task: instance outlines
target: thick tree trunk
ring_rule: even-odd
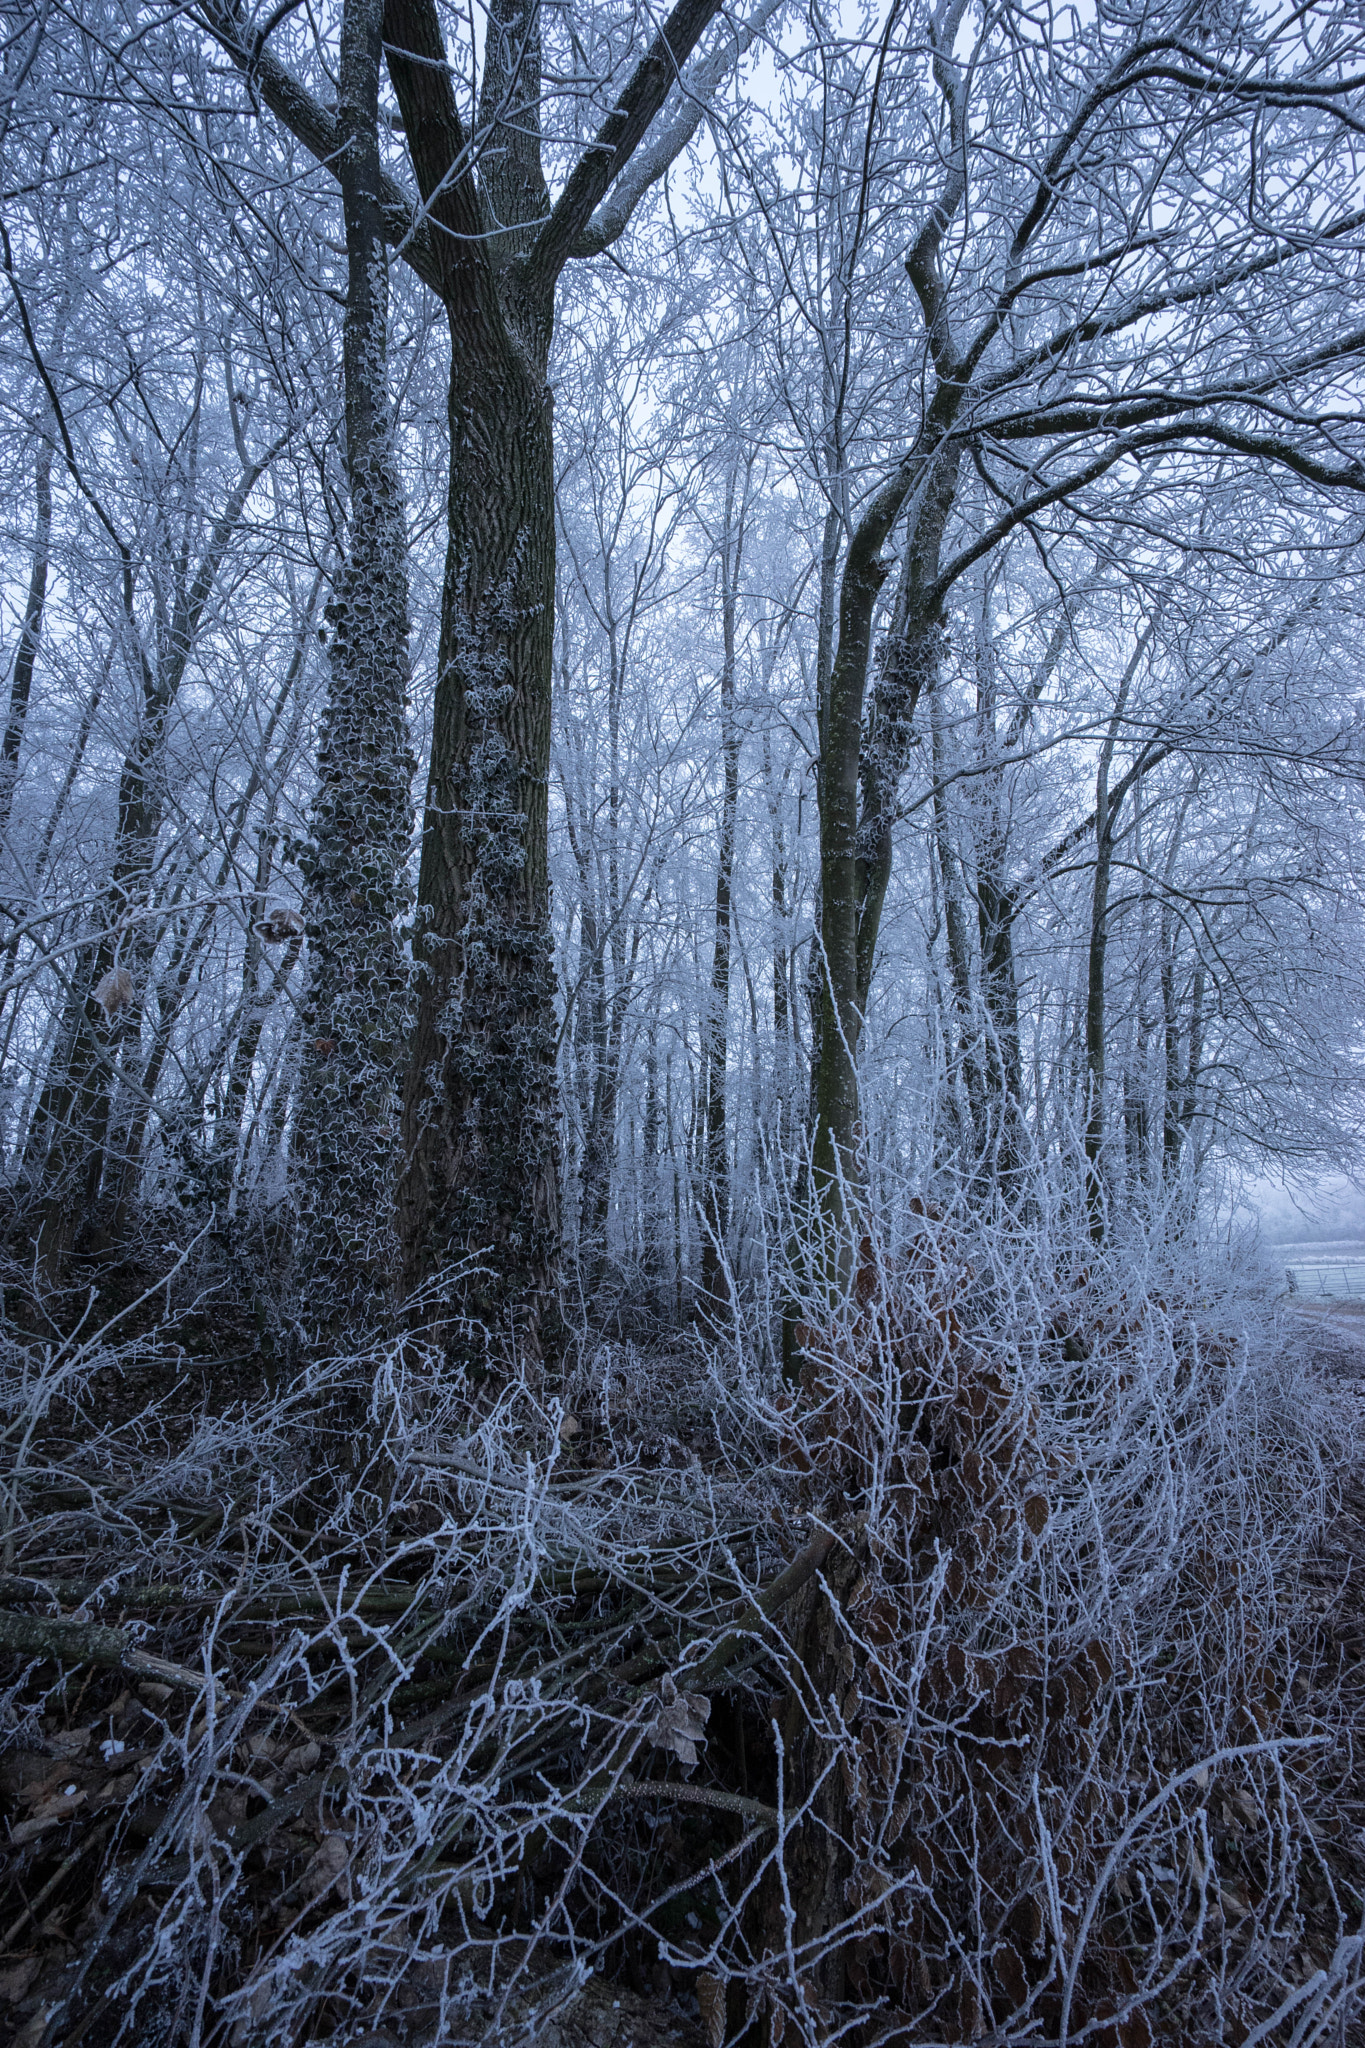
[[[485,335],[482,348],[452,323],[450,536],[415,940],[418,1005],[405,1093],[399,1210],[406,1292],[415,1321],[440,1327],[448,1346],[484,1354],[476,1323],[539,1350],[541,1321],[553,1299],[559,1246],[554,984],[549,912],[547,817],[555,538],[550,398],[542,373],[520,350]]]
[[[547,365],[558,276],[569,257],[605,246],[589,232],[594,215],[642,142],[717,9],[715,0],[677,0],[551,206],[541,166],[539,15],[522,0],[494,0],[487,17],[477,144],[465,132],[434,0],[386,0],[382,37],[421,203],[419,212],[395,181],[380,181],[385,232],[446,307],[451,332],[449,541],[414,948],[418,1002],[404,1093],[398,1219],[408,1320],[480,1362],[510,1343],[535,1354],[557,1282],[559,1231],[555,1052],[557,1031],[549,920],[547,802],[554,567],[554,474]],[[256,79],[268,105],[320,160],[336,166],[340,124],[265,50],[232,2],[209,7],[234,61]],[[673,160],[668,150],[647,168],[646,183]]]
[[[377,126],[383,0],[345,0],[340,56],[340,175],[348,255],[348,292],[344,331],[345,400],[350,508],[347,557],[331,604],[330,689],[318,749],[318,779],[304,879],[309,962],[295,1133],[299,1220],[295,1263],[296,1315],[305,1341],[332,1340],[382,1324],[393,1305],[398,1259],[393,1220],[398,1094],[406,1022],[407,976],[397,928],[406,900],[404,873],[411,838],[406,535],[387,384],[387,267]]]

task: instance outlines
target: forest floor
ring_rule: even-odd
[[[1338,1722],[1340,1738],[1320,1780],[1327,1825],[1318,1846],[1344,1900],[1353,1900],[1357,1915],[1365,1915],[1365,1467],[1342,1474],[1338,1507],[1314,1556],[1305,1562],[1304,1668],[1298,1683],[1307,1705],[1317,1696],[1324,1713]],[[1365,1443],[1365,1302],[1341,1301],[1295,1311],[1312,1334],[1314,1365],[1328,1380],[1352,1424],[1351,1435],[1356,1443]],[[1360,2013],[1346,2032],[1349,2048],[1365,2048],[1365,2013]]]
[[[10,1836],[0,1894],[0,2048],[35,2048],[101,1920],[98,1882],[102,1847],[125,1814],[129,1841],[146,1841],[161,1818],[137,1775],[151,1709],[190,1736],[184,1712],[163,1687],[131,1684],[113,1670],[75,1677],[59,1711],[45,1716],[42,1746],[11,1747],[0,1762],[0,1807]],[[1304,1561],[1293,1706],[1307,1719],[1334,1726],[1337,1738],[1317,1777],[1313,1827],[1322,1882],[1303,1891],[1303,1951],[1314,1960],[1332,1951],[1337,1923],[1333,1894],[1349,1924],[1365,1917],[1365,1464],[1340,1475],[1336,1510],[1314,1554]],[[118,1425],[154,1398],[172,1439],[203,1413],[223,1413],[266,1392],[249,1329],[206,1318],[179,1326],[178,1376],[168,1401],[165,1353],[147,1367],[128,1362],[97,1375],[85,1398],[107,1425]],[[650,1972],[647,1960],[623,1977],[597,1979],[537,2037],[545,2048],[708,2048],[695,1996],[685,1974]],[[1296,1309],[1311,1342],[1314,1362],[1346,1415],[1349,1441],[1365,1445],[1365,1302]],[[317,1825],[297,1811],[271,1869],[263,1864],[260,1886],[289,1877],[306,1891],[330,1841],[323,1788],[316,1794]],[[301,1738],[299,1748],[276,1763],[282,1785],[312,1783],[319,1750]],[[78,1422],[57,1403],[49,1415],[48,1453],[60,1464],[64,1434]],[[1339,2036],[1349,2048],[1365,2048],[1364,2012]],[[397,2040],[383,2030],[369,2037],[376,2048]],[[78,2031],[95,2048],[104,2030]],[[1225,1892],[1225,1907],[1234,1915],[1240,1900]],[[128,1960],[114,1944],[110,1965]],[[1240,1820],[1224,1811],[1234,1836]],[[0,1673],[17,1660],[0,1655]]]

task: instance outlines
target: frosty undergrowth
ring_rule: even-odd
[[[165,1358],[166,1337],[6,1351],[6,1607],[116,1625],[187,1674],[170,1689],[123,1671],[12,1659],[4,1709],[15,1816],[41,1822],[12,1852],[14,1914],[84,1841],[63,1887],[71,1952],[22,1926],[9,1946],[40,1954],[50,2042],[504,2041],[530,2035],[596,1971],[699,2007],[711,2038],[1023,2043],[1337,2040],[1360,1974],[1359,1909],[1313,1846],[1315,1778],[1334,1739],[1330,1700],[1295,1701],[1296,1570],[1325,1517],[1343,1432],[1284,1327],[1235,1269],[1133,1237],[1108,1251],[911,1209],[862,1245],[844,1305],[802,1302],[800,1388],[763,1363],[766,1303],[723,1341],[582,1348],[566,1377],[457,1381],[414,1341],[315,1367],[287,1392],[222,1413],[190,1412],[153,1373],[125,1420],[103,1421],[107,1392]],[[56,1772],[83,1792],[80,1833],[51,1812]]]

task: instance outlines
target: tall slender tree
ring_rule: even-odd
[[[348,260],[343,347],[349,520],[345,560],[329,607],[329,689],[318,750],[318,779],[304,869],[309,965],[296,1124],[300,1219],[295,1295],[300,1323],[311,1332],[362,1328],[392,1309],[396,1276],[393,1194],[407,982],[398,923],[407,896],[405,870],[411,836],[407,544],[388,379],[388,265],[378,130],[383,0],[344,0],[336,137]]]

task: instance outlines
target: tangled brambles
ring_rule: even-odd
[[[1305,1940],[1300,1883],[1316,1852],[1302,1812],[1327,1736],[1284,1710],[1295,1555],[1324,1483],[1311,1421],[1234,1328],[1221,1329],[1181,1275],[1143,1293],[1101,1265],[1069,1282],[990,1263],[990,1247],[924,1215],[906,1253],[894,1259],[866,1241],[848,1305],[797,1332],[805,1365],[785,1444],[811,1505],[845,1535],[838,1566],[800,1597],[792,1688],[780,1723],[787,1806],[808,1815],[767,1895],[759,1951],[784,1981],[770,1990],[776,2039],[795,2023],[805,2037],[958,2041],[1153,2043],[1321,2037],[1292,2030],[1308,2014],[1324,2025],[1359,1966],[1359,1943],[1311,1957],[1323,1981],[1299,1998],[1289,1960]]]
[[[1083,1249],[1089,1267],[920,1211],[888,1250],[869,1240],[843,1303],[805,1302],[800,1390],[769,1378],[752,1335],[722,1349],[586,1352],[555,1401],[527,1381],[462,1383],[412,1344],[317,1367],[286,1396],[178,1404],[164,1382],[170,1337],[10,1351],[6,1727],[12,1885],[2,1910],[35,2043],[517,2042],[552,2026],[603,2044],[621,2025],[692,2043],[1136,2044],[1299,2043],[1338,2040],[1360,1980],[1358,1873],[1330,1842],[1322,1803],[1334,1702],[1294,1686],[1297,1567],[1324,1513],[1330,1417],[1262,1311],[1206,1273]]]

